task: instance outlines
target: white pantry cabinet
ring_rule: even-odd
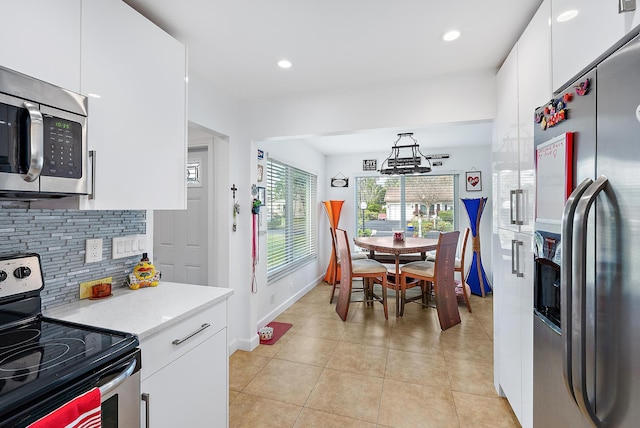
[[[0,0],[2,23],[0,27],[0,38],[4,41],[0,54],[0,65],[75,92],[80,92],[80,25],[81,13],[80,0],[32,0],[28,1]]]
[[[630,12],[618,13],[618,1],[590,0],[553,0],[552,5],[553,84],[553,91],[557,90],[624,36],[632,29],[640,24],[640,9]],[[578,12],[576,17],[568,21],[558,22],[557,18],[563,13],[570,10],[574,10]]]
[[[141,427],[165,428],[206,426],[214,428],[224,428],[228,426],[228,357],[226,319],[227,315],[226,299],[213,306],[195,314],[175,325],[147,339],[141,339],[142,358],[141,391],[143,399],[141,411]],[[174,344],[179,340],[185,340],[181,343]]]
[[[545,0],[540,7],[503,64],[497,76],[497,113],[494,126],[494,139],[492,148],[495,204],[493,245],[494,287],[495,377],[496,385],[505,395],[523,427],[531,427],[533,423],[533,255],[532,250],[535,201],[534,146],[534,109],[546,103],[551,98],[550,0]]]
[[[186,209],[186,50],[184,46],[120,0],[82,0],[81,92],[89,97],[88,147],[95,152],[95,199],[84,198],[80,207],[86,209]]]

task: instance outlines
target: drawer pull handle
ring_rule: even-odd
[[[193,332],[181,339],[177,339],[173,341],[172,340],[172,344],[177,345],[179,345],[207,328],[210,327],[210,323],[203,323],[202,326]]]

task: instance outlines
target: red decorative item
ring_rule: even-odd
[[[572,101],[573,95],[570,93],[565,93],[563,97],[564,102],[567,103]]]
[[[544,113],[545,115],[549,115],[550,114],[550,110],[548,106],[547,105],[544,109]]]
[[[581,82],[575,87],[575,91],[578,96],[583,96],[587,94],[590,88],[590,79],[586,79],[585,81]]]

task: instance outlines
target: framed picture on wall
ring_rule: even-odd
[[[466,191],[482,191],[481,173],[480,171],[467,171],[466,174]]]

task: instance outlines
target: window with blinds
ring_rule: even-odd
[[[317,229],[317,176],[277,161],[270,158],[267,162],[266,186],[267,198],[266,208],[267,222],[267,269],[269,282],[282,277],[317,257],[316,233]]]

